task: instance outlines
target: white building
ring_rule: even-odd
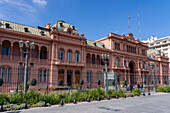
[[[150,40],[149,37],[147,40],[143,40],[142,42],[147,43],[149,47],[149,49],[154,49],[159,50],[159,51],[164,53],[166,57],[167,55],[170,59],[170,36],[168,36],[161,38],[156,37],[152,36],[151,36]]]

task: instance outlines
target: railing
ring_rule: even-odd
[[[7,60],[16,60],[21,61],[25,61],[25,58],[20,56],[12,56],[12,59],[11,58],[11,56],[9,56],[1,55],[1,59]],[[49,60],[47,59],[41,59],[35,58],[31,58],[31,62],[36,62],[34,63],[38,62],[43,63],[48,63]],[[30,58],[29,56],[29,60],[30,62]]]
[[[97,64],[86,64],[86,67],[90,67],[97,68],[104,68],[105,65]]]
[[[84,64],[83,62],[71,61],[65,61],[57,59],[57,60],[54,61],[56,65],[64,65],[77,66],[82,66],[83,68]]]

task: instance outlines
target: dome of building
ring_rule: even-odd
[[[70,28],[72,29],[74,34],[79,35],[79,31],[75,28],[75,26],[65,23],[66,22],[62,20],[58,20],[52,27],[56,27],[56,30],[59,31],[65,31],[65,29]],[[72,33],[70,32],[68,31],[68,33]]]

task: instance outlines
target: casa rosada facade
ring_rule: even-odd
[[[105,66],[101,57],[102,54],[106,54],[110,55],[110,59],[108,65],[108,69],[112,72],[117,73],[118,78],[119,78],[118,82],[126,80],[130,83],[135,84],[135,82],[139,83],[143,83],[147,81],[147,76],[152,73],[150,67],[150,62],[154,62],[155,70],[154,70],[156,75],[160,76],[158,84],[162,85],[163,84],[168,82],[168,73],[169,59],[161,53],[157,55],[154,53],[149,54],[153,56],[153,58],[148,57],[147,52],[148,47],[146,43],[141,42],[137,39],[135,40],[132,33],[129,33],[125,36],[124,34],[120,35],[113,33],[109,33],[109,35],[105,37],[95,41],[91,41],[86,39],[83,34],[79,35],[79,33],[75,26],[67,24],[63,21],[58,21],[52,26],[48,23],[43,27],[32,27],[7,21],[1,20],[0,21],[0,78],[2,78],[4,82],[0,89],[2,91],[16,90],[17,84],[17,79],[19,84],[23,84],[24,80],[24,66],[18,66],[19,61],[24,64],[25,60],[25,55],[20,52],[19,43],[20,40],[26,41],[35,42],[35,49],[33,53],[29,55],[28,62],[35,64],[32,68],[29,64],[28,71],[28,80],[30,81],[35,78],[37,80],[37,84],[35,87],[40,90],[45,89],[47,84],[49,88],[66,87],[68,83],[72,85],[80,82],[80,80],[84,80],[83,88],[94,88],[98,87],[97,81],[100,80],[103,86],[104,82],[104,74],[103,70]],[[58,83],[60,79],[63,80],[63,85],[59,86]],[[136,75],[136,78],[132,78],[133,75]],[[167,77],[161,77],[165,75]],[[25,44],[23,49],[24,51]]]

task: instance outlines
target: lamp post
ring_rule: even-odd
[[[150,62],[151,67],[152,65],[152,70],[153,82],[154,86],[153,90],[157,89],[155,87],[155,78],[154,69],[155,63],[154,62]]]
[[[108,90],[108,86],[107,75],[107,70],[108,72],[107,67],[107,65],[109,61],[110,57],[110,55],[104,54],[102,54],[102,59],[105,64],[105,68],[106,78],[106,93]]]
[[[22,62],[19,62],[18,67],[18,72],[17,83],[17,87],[16,91],[18,94],[18,90],[19,78],[19,72],[21,65],[22,67]]]
[[[32,41],[31,46],[30,46],[30,42],[28,41],[25,42],[25,44],[26,50],[23,50],[23,46],[24,42],[21,40],[20,39],[19,44],[20,52],[25,54],[25,60],[26,58],[25,63],[24,77],[24,93],[28,92],[27,91],[27,75],[28,71],[27,73],[28,67],[28,55],[33,53],[33,52],[35,48],[35,43],[33,42]],[[29,51],[29,47],[32,47],[31,48],[31,52]]]

